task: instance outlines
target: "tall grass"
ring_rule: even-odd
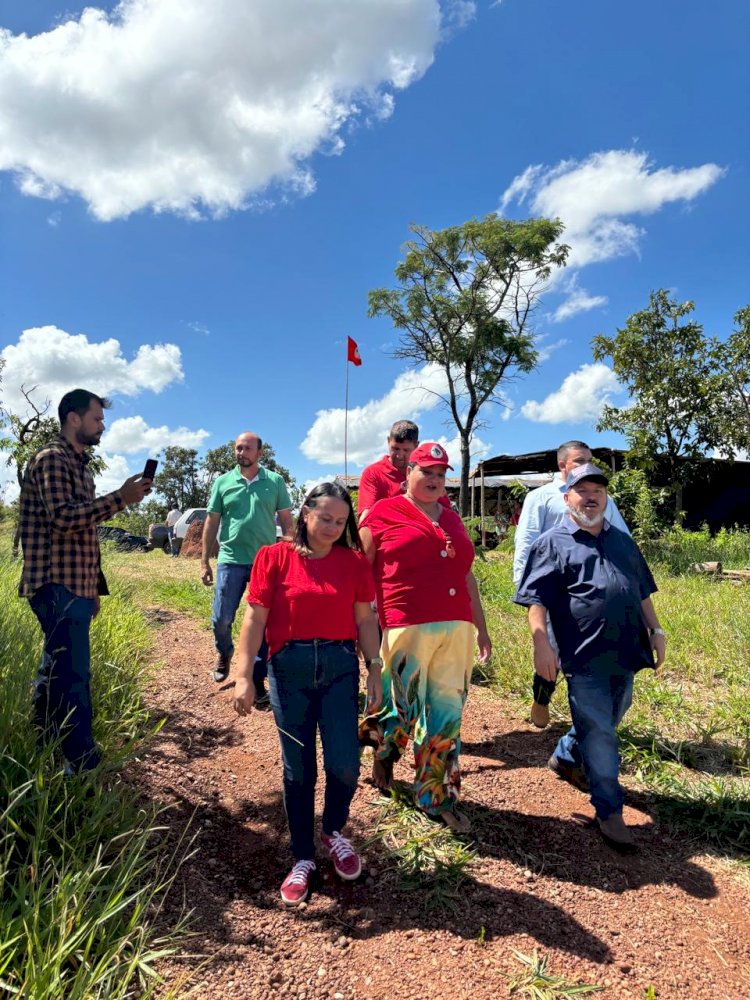
[[[41,632],[25,601],[15,595],[20,566],[9,559],[7,537],[0,538],[0,685],[4,694],[0,716],[0,994],[42,1000],[150,997],[156,981],[153,962],[173,945],[158,929],[160,905],[178,868],[175,853],[165,852],[156,809],[144,808],[135,792],[119,779],[117,769],[148,732],[150,722],[139,692],[150,640],[144,618],[132,601],[132,587],[119,585],[92,627],[92,688],[95,707],[95,737],[104,749],[106,763],[98,773],[64,779],[53,747],[38,749],[29,720],[32,680],[40,654]]]

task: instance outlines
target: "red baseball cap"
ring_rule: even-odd
[[[425,467],[439,465],[452,470],[454,468],[449,464],[448,455],[444,448],[439,443],[427,441],[421,444],[411,452],[408,459],[408,463]]]

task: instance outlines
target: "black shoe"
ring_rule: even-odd
[[[566,781],[581,791],[585,792],[589,792],[589,783],[583,768],[575,765],[570,765],[561,761],[553,754],[549,759],[547,767],[557,775],[561,779]]]
[[[229,674],[231,661],[231,655],[218,654],[216,659],[212,676],[217,683],[220,683],[226,680]]]
[[[268,691],[264,684],[256,685],[256,696],[254,704],[254,707],[263,709],[269,706],[270,702],[270,696]]]

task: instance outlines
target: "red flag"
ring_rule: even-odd
[[[357,343],[350,337],[347,337],[348,343],[347,361],[356,366],[362,366],[362,360],[360,356]]]

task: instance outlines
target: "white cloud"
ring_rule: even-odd
[[[95,478],[96,494],[100,496],[115,491],[122,485],[124,481],[136,472],[142,471],[142,469],[131,470],[127,460],[123,455],[110,454],[105,451],[99,451],[100,456],[107,463],[107,469]]]
[[[592,154],[583,161],[565,160],[552,167],[540,165],[530,166],[513,180],[501,198],[501,212],[513,203],[521,204],[528,200],[532,212],[549,217],[559,217],[565,225],[564,241],[572,246],[568,266],[576,268],[638,251],[644,231],[631,221],[622,221],[630,217],[653,214],[669,203],[678,202],[689,203],[706,191],[724,175],[725,170],[714,163],[683,169],[672,167],[656,169],[645,153],[632,150],[610,150]]]
[[[119,394],[134,396],[145,390],[158,393],[171,383],[183,380],[180,349],[174,344],[141,345],[130,362],[123,354],[120,343],[114,339],[94,342],[84,334],[70,334],[54,326],[46,326],[24,330],[17,343],[6,346],[0,353],[7,363],[3,373],[3,404],[13,412],[25,412],[26,404],[19,391],[21,387],[39,386],[35,399],[39,402],[49,398],[55,406],[64,393],[75,387],[83,387],[100,395]]]
[[[584,289],[576,286],[569,292],[568,296],[557,308],[551,316],[552,322],[563,322],[581,313],[605,306],[608,302],[608,297],[600,295],[591,295]]]
[[[537,351],[537,359],[540,364],[548,360],[554,352],[568,345],[571,342],[566,338],[561,338],[556,341],[548,343],[548,334],[541,334],[535,337],[535,347]]]
[[[408,371],[398,376],[392,388],[381,398],[349,410],[348,425],[348,456],[350,469],[362,468],[384,454],[387,437],[392,424],[398,419],[410,419],[420,423],[421,415],[435,409],[441,402],[441,396],[447,395],[447,385],[444,372],[438,366],[425,366],[421,369]],[[343,472],[344,460],[344,408],[320,410],[300,447],[306,457],[322,464],[335,465]],[[460,452],[458,435],[451,442],[443,436],[436,438],[446,449],[458,468]],[[476,437],[472,443],[472,460],[486,454],[489,446]],[[428,439],[423,427],[420,427],[422,439]]]
[[[601,363],[584,364],[576,371],[569,374],[558,389],[549,395],[541,402],[529,400],[521,408],[521,415],[532,421],[542,423],[591,423],[597,420],[603,407],[620,388],[614,372],[606,365]]]
[[[418,422],[420,414],[433,409],[440,403],[440,396],[448,391],[444,372],[437,366],[426,366],[419,370],[408,371],[399,375],[393,387],[384,397],[350,409],[348,417],[348,461],[355,466],[364,466],[384,453],[386,440],[391,426],[397,419],[412,419]],[[344,464],[344,424],[345,412],[342,407],[319,411],[300,448],[305,456],[322,464]]]
[[[155,455],[164,448],[170,446],[178,446],[188,448],[200,448],[204,441],[210,436],[210,432],[202,429],[194,430],[184,427],[179,427],[171,429],[167,426],[151,427],[139,416],[115,419],[107,430],[102,440],[102,446],[108,450],[127,454],[148,451],[150,455]]]
[[[0,30],[0,168],[14,173],[21,190],[29,196],[56,199],[69,192],[82,196],[97,219],[111,220],[148,207],[193,216],[242,208],[274,183],[302,195],[315,189],[309,160],[315,152],[340,153],[347,130],[359,120],[368,124],[391,114],[395,92],[415,82],[429,68],[442,35],[468,22],[476,6],[465,0],[436,0],[239,0],[123,0],[109,13],[92,6],[49,31],[31,37]]]

